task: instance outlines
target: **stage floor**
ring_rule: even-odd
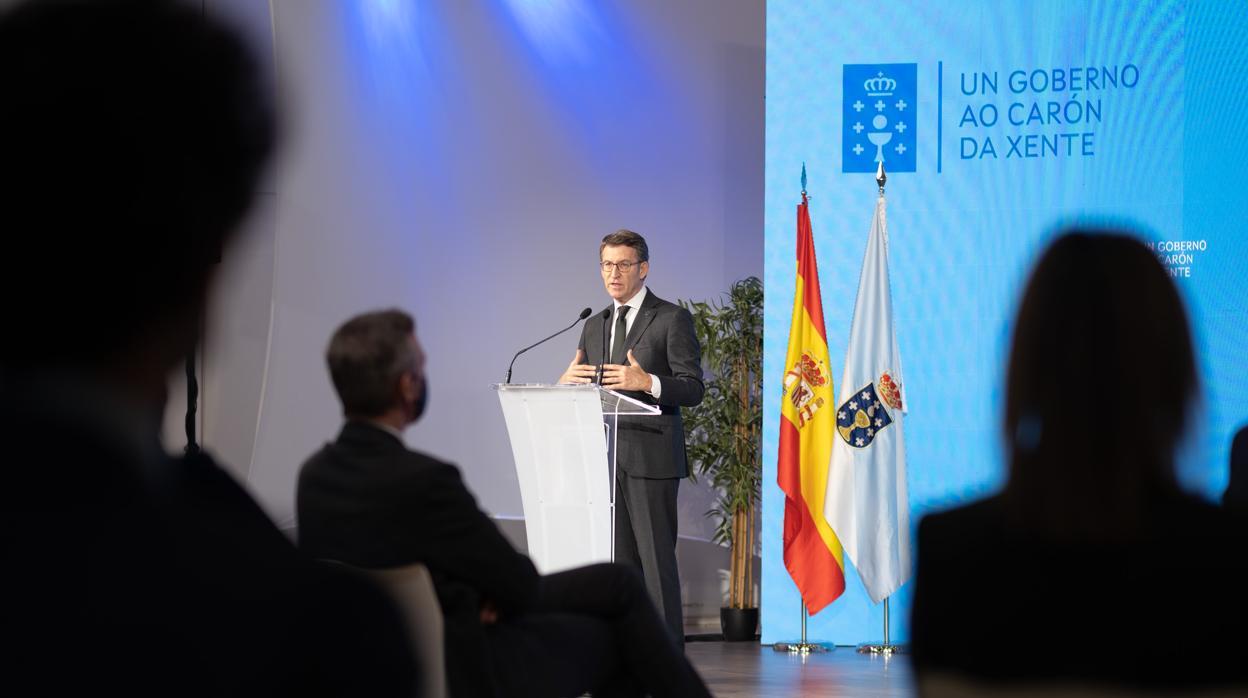
[[[856,698],[895,697],[909,698],[915,695],[908,658],[904,654],[887,658],[858,654],[853,647],[839,647],[830,653],[802,657],[773,651],[772,647],[750,642],[698,642],[686,643],[686,653],[717,698],[760,698],[804,696],[852,696]]]

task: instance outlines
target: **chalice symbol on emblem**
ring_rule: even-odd
[[[882,114],[877,114],[872,121],[872,125],[877,131],[868,132],[867,136],[869,141],[878,148],[874,162],[884,162],[883,150],[883,146],[890,142],[893,134],[889,131],[885,130],[888,125],[888,119]]]

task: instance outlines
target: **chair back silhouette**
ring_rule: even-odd
[[[422,670],[422,695],[428,698],[448,698],[445,665],[444,636],[444,622],[441,608],[429,570],[423,564],[415,563],[403,567],[387,569],[366,569],[362,571],[388,591],[403,611],[408,630]]]
[[[335,560],[322,558],[321,562],[352,570],[369,578],[389,594],[401,611],[420,670],[419,695],[423,698],[448,698],[449,694],[446,677],[444,639],[444,621],[440,603],[429,571],[423,564],[415,563],[396,568],[380,569],[361,568]]]

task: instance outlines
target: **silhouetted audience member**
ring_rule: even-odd
[[[1222,501],[1224,506],[1240,511],[1248,512],[1248,424],[1239,429],[1233,439],[1230,453],[1229,474],[1228,486],[1224,493]]]
[[[1154,254],[1137,239],[1111,231],[1073,230],[1058,237],[1042,255],[1027,284],[1015,326],[1008,370],[1004,433],[1009,461],[1008,482],[1000,494],[957,509],[925,517],[920,525],[912,625],[913,662],[921,693],[965,692],[969,686],[990,687],[986,694],[1020,685],[1061,691],[1075,684],[1136,690],[1246,687],[1248,665],[1243,660],[1243,631],[1247,620],[1244,528],[1222,509],[1179,491],[1174,470],[1175,451],[1196,412],[1198,385],[1188,321],[1177,290]]]
[[[5,274],[0,274],[0,302],[7,332],[0,346],[0,443],[6,449],[4,483],[0,490],[0,638],[0,691],[8,695],[225,696],[412,695],[416,673],[404,628],[389,599],[357,578],[324,571],[297,550],[232,478],[203,454],[175,460],[165,453],[159,438],[166,379],[192,348],[215,261],[241,221],[275,141],[275,118],[255,64],[238,38],[195,6],[156,0],[41,0],[0,11],[0,230],[4,231]]]
[[[694,698],[710,694],[669,634],[635,570],[618,564],[598,564],[540,577],[530,559],[516,551],[477,504],[455,466],[405,447],[401,431],[422,417],[429,394],[423,356],[411,316],[397,309],[364,314],[349,320],[334,333],[327,351],[327,363],[347,420],[336,440],[312,456],[300,471],[297,500],[300,546],[316,556],[367,568],[392,568],[420,562],[429,568],[443,610],[448,683],[454,696],[546,697],[579,695],[591,689],[596,697],[642,695]]]

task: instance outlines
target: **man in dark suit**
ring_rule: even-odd
[[[4,484],[0,491],[0,681],[9,695],[238,696],[411,696],[415,682],[412,653],[396,610],[380,591],[351,577],[323,569],[298,551],[231,476],[201,453],[176,460],[165,453],[159,436],[167,379],[194,345],[216,261],[242,220],[275,140],[275,115],[255,64],[236,34],[205,16],[199,4],[146,0],[58,0],[9,5],[0,15],[0,206],[9,271],[0,275],[0,302],[9,332],[0,347],[0,441],[5,447]]]
[[[636,573],[623,565],[601,564],[540,577],[529,559],[515,550],[477,505],[455,466],[405,447],[401,431],[421,417],[429,394],[423,355],[410,315],[393,309],[357,316],[335,331],[327,352],[328,367],[347,419],[337,439],[312,456],[301,469],[297,497],[300,546],[314,555],[366,568],[389,568],[419,562],[429,568],[443,610],[448,683],[454,696],[566,696],[592,690],[596,695],[705,696],[707,691],[684,656],[668,636]]]
[[[645,285],[649,270],[648,246],[642,236],[626,229],[605,236],[600,245],[600,267],[604,285],[614,303],[584,324],[575,359],[560,378],[559,383],[587,383],[599,378],[603,386],[661,408],[661,415],[619,418],[616,451],[615,559],[641,570],[648,590],[677,642],[683,643],[683,611],[676,555],[677,532],[677,499],[680,480],[688,475],[681,407],[698,406],[704,394],[700,350],[690,312],[651,293]]]

